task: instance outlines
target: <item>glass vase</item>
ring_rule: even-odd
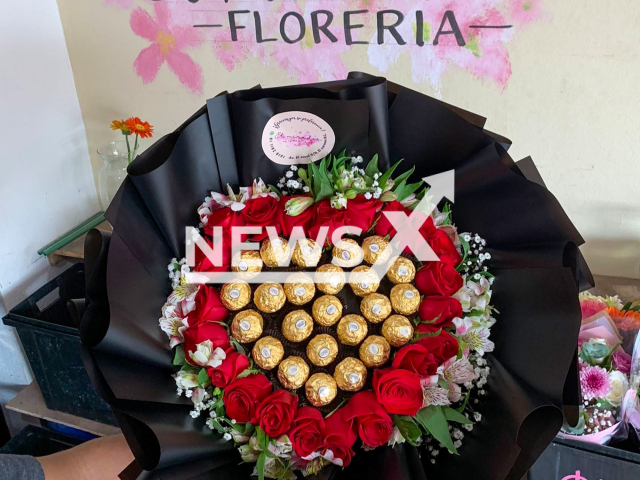
[[[128,150],[126,141],[113,141],[97,150],[98,154],[102,157],[104,164],[99,172],[98,179],[100,197],[103,209],[106,210],[112,200],[126,177],[129,158],[135,158],[137,152]]]

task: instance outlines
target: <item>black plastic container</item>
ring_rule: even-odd
[[[0,448],[0,454],[30,455],[36,457],[49,455],[66,450],[82,443],[81,440],[76,439],[32,425],[28,425],[21,432]]]
[[[80,354],[81,343],[78,329],[67,306],[67,302],[72,299],[83,299],[85,295],[84,263],[77,263],[38,290],[10,311],[3,319],[4,323],[16,328],[35,377],[48,408],[107,424],[117,425],[115,418],[109,406],[95,391],[86,373]]]

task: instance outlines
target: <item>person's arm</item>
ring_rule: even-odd
[[[118,476],[134,459],[123,434],[98,438],[87,442],[68,450],[51,455],[37,458],[42,466],[45,473],[45,480],[116,480]]]

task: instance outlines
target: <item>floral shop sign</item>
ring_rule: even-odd
[[[150,45],[140,52],[134,63],[134,69],[144,83],[152,82],[161,67],[165,63],[184,85],[196,93],[202,93],[204,74],[198,62],[207,48],[229,72],[252,59],[259,59],[264,65],[278,67],[301,83],[344,78],[348,71],[345,56],[351,49],[365,55],[370,65],[382,73],[386,73],[405,56],[409,57],[412,78],[415,83],[429,82],[436,90],[440,86],[442,75],[453,67],[462,68],[478,78],[492,81],[502,88],[506,87],[511,74],[511,66],[507,47],[517,33],[534,21],[544,18],[540,0],[235,0],[104,0],[130,11],[130,25],[133,33],[149,41]]]

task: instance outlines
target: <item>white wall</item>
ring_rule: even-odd
[[[23,0],[18,2],[0,1],[0,316],[47,281],[60,273],[65,266],[50,267],[46,258],[37,256],[38,249],[99,211],[84,127],[56,0]],[[12,329],[0,325],[0,403],[4,403],[18,387],[30,381],[29,373]]]

